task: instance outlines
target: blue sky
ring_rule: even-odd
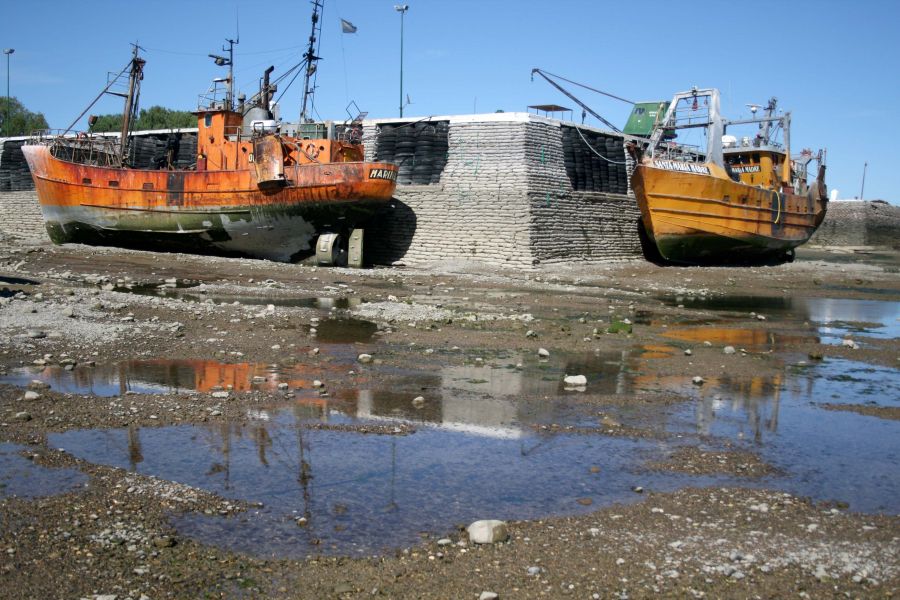
[[[900,103],[900,0],[855,0],[719,2],[618,2],[578,0],[406,0],[404,89],[413,103],[405,108],[405,116],[523,110],[531,103],[573,104],[542,80],[530,81],[531,67],[541,68],[633,100],[665,99],[692,86],[720,88],[726,117],[747,116],[746,103],[763,103],[774,94],[784,109],[793,111],[793,149],[826,147],[828,151],[828,184],[845,198],[859,195],[864,162],[868,163],[864,197],[900,203],[900,170],[897,166],[898,110]],[[276,65],[275,75],[297,62],[309,31],[309,1],[96,1],[4,0],[0,5],[0,47],[12,47],[10,89],[30,109],[44,113],[52,127],[66,127],[106,84],[106,72],[119,70],[128,62],[130,43],[136,40],[148,50],[141,104],[192,110],[213,77],[225,74],[205,55],[220,52],[224,38],[234,36],[236,8],[240,18],[240,40],[235,59],[237,86],[252,95],[264,67]],[[326,0],[316,109],[321,118],[343,119],[350,99],[373,117],[397,117],[399,100],[399,15],[393,8],[395,0]],[[631,107],[579,89],[576,94],[611,122],[623,125]],[[295,83],[282,100],[282,117],[293,121],[299,112],[300,84]],[[119,112],[120,100],[109,97],[94,112]],[[341,34],[340,17],[358,26],[356,34]]]

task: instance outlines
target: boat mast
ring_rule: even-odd
[[[304,80],[304,89],[300,117],[300,122],[310,122],[311,119],[308,113],[308,106],[311,105],[315,87],[310,85],[311,80],[316,72],[316,62],[321,58],[315,55],[315,46],[318,38],[321,34],[321,24],[320,13],[323,7],[324,0],[312,0],[313,10],[311,21],[312,22],[308,48],[304,55],[306,64],[306,70]]]
[[[124,164],[125,157],[127,153],[128,139],[129,135],[137,110],[137,102],[139,95],[140,82],[143,77],[142,69],[146,62],[138,56],[139,46],[133,43],[133,53],[129,78],[129,86],[125,101],[120,139],[119,156],[119,165]]]

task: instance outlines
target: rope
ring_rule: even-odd
[[[780,220],[781,212],[781,203],[782,195],[776,192],[776,196],[778,208],[778,212],[773,224],[778,224]]]
[[[602,159],[612,164],[621,165],[627,165],[627,162],[619,162],[611,160],[597,152],[586,139],[581,132],[579,128],[575,125],[574,127],[579,134],[579,135],[584,142],[592,152]]]

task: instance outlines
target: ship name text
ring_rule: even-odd
[[[701,164],[669,160],[655,160],[652,165],[660,169],[689,173],[710,175],[709,167]]]
[[[369,179],[379,179],[391,181],[396,181],[397,177],[397,171],[395,170],[379,168],[372,168],[369,173]]]

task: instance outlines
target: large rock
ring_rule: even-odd
[[[467,531],[471,542],[479,544],[491,544],[505,541],[509,538],[506,522],[498,520],[480,520],[474,522],[468,526]]]

